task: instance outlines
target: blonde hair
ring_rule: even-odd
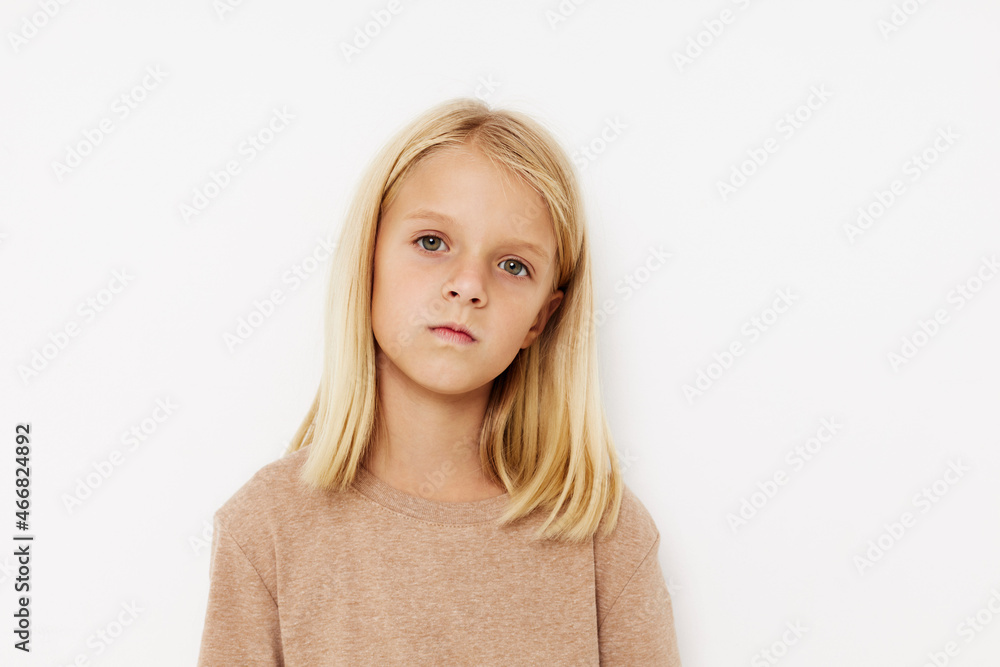
[[[371,310],[375,242],[381,212],[390,206],[407,174],[424,158],[443,149],[473,145],[498,165],[508,168],[541,194],[555,233],[557,250],[553,290],[562,289],[565,295],[538,338],[527,348],[520,350],[508,368],[494,380],[478,442],[483,471],[506,488],[511,498],[499,524],[506,525],[540,508],[550,513],[534,537],[582,542],[595,535],[606,512],[603,536],[614,530],[622,500],[623,480],[600,392],[596,346],[591,265],[582,200],[571,163],[553,136],[533,118],[514,110],[492,110],[481,100],[461,98],[445,102],[421,114],[386,143],[366,170],[352,202],[333,257],[327,299],[324,364],[317,395],[286,453],[310,446],[300,479],[314,490],[345,490],[350,486],[381,422]]]

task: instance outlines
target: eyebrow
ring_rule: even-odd
[[[430,209],[422,208],[418,208],[406,215],[404,219],[407,220],[421,218],[435,220],[445,224],[457,225],[455,219],[445,214]],[[548,255],[543,248],[535,244],[525,241],[511,241],[506,243],[508,246],[534,254],[537,258],[546,261],[550,260]]]

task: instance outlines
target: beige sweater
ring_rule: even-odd
[[[215,513],[208,601],[198,667],[369,665],[524,665],[554,667],[583,665],[680,666],[670,598],[658,560],[659,533],[648,511],[626,486],[618,526],[609,539],[596,538],[581,545],[528,540],[544,518],[540,510],[502,530],[491,521],[501,515],[509,494],[472,502],[449,503],[413,496],[391,487],[362,467],[349,492],[314,493],[298,483],[297,474],[308,453],[308,446],[263,467]]]

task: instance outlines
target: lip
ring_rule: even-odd
[[[447,340],[462,343],[471,343],[477,340],[468,327],[454,322],[441,323],[443,324],[429,327],[435,334]]]

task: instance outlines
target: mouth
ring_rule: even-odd
[[[470,330],[466,327],[456,323],[450,322],[440,325],[430,327],[431,331],[440,338],[453,342],[462,343],[471,343],[476,341]]]

